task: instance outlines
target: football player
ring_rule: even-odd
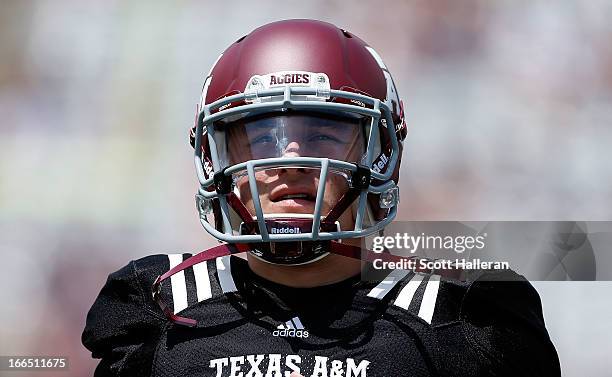
[[[234,42],[216,61],[205,80],[191,139],[199,184],[196,201],[202,226],[222,244],[199,254],[155,255],[140,259],[111,274],[88,315],[82,343],[100,360],[95,376],[276,376],[360,377],[411,376],[560,376],[558,359],[545,327],[539,297],[529,283],[513,272],[482,271],[458,277],[455,271],[392,270],[373,282],[361,278],[361,272],[370,268],[371,254],[362,248],[363,237],[381,232],[395,217],[399,200],[399,170],[406,129],[403,106],[388,68],[375,50],[354,34],[327,23],[310,20],[290,20],[266,24]],[[376,257],[392,260],[400,258],[384,252]]]

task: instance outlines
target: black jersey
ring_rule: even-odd
[[[151,297],[151,287],[156,277],[191,256],[187,254],[153,255],[133,262],[110,276],[89,313],[82,340],[95,358],[101,358],[94,376],[177,376],[288,377],[293,370],[306,377],[483,376],[560,376],[558,357],[545,328],[539,296],[529,283],[512,271],[480,272],[469,281],[461,282],[436,275],[394,270],[378,282],[366,282],[357,277],[327,286],[311,288],[292,288],[270,282],[254,274],[242,258],[226,256],[194,265],[171,277],[161,293],[179,315],[198,320],[198,327],[190,328],[169,322]]]

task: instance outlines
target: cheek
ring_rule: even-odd
[[[354,206],[350,206],[340,217],[338,221],[339,221],[342,230],[353,230],[355,225],[355,221],[356,213]]]
[[[248,178],[247,176],[243,176],[236,181],[236,186],[240,199],[251,212],[254,213],[253,195],[252,196]],[[261,201],[262,195],[267,194],[267,190],[268,186],[266,183],[267,177],[263,172],[256,172],[255,177],[257,184],[257,188]],[[266,204],[262,200],[262,205]]]
[[[329,205],[335,204],[348,190],[348,184],[345,178],[338,175],[333,174],[326,181],[324,202]],[[317,184],[318,186],[318,179]]]
[[[242,177],[236,181],[236,186],[239,196],[241,200],[247,207],[248,208],[252,207],[252,197],[249,186],[248,178],[246,177]]]

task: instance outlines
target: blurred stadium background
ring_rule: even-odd
[[[313,18],[329,21],[358,35],[378,50],[391,70],[406,105],[409,130],[402,172],[401,220],[612,220],[612,43],[612,2],[606,1],[392,1],[222,1],[31,1],[3,0],[0,5],[0,250],[3,263],[0,296],[0,355],[64,355],[70,358],[71,371],[36,375],[89,376],[96,363],[79,343],[86,313],[108,274],[135,258],[154,253],[197,252],[213,244],[197,222],[193,196],[197,185],[187,136],[205,73],[224,47],[261,24],[286,18]],[[607,376],[612,366],[610,282],[545,283],[536,283],[543,300],[547,323],[558,350],[565,376]]]

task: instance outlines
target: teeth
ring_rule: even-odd
[[[281,196],[281,200],[292,199],[306,199],[309,197],[305,194],[289,194],[291,195],[286,195],[282,197]]]

